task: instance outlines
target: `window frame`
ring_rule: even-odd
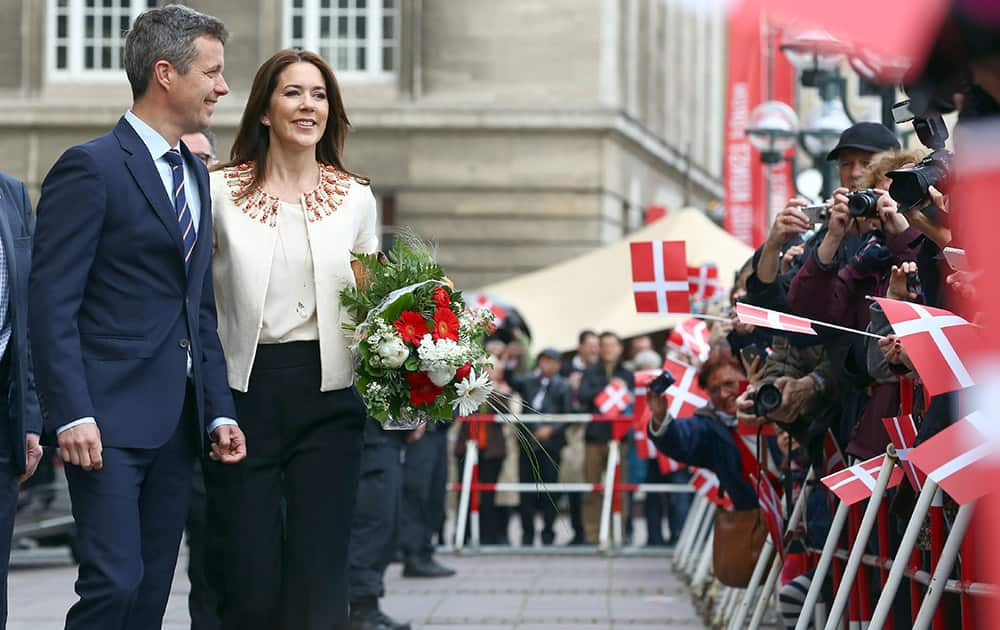
[[[401,0],[395,0],[395,8],[391,10],[395,21],[395,31],[393,39],[386,40],[383,35],[383,18],[386,14],[383,7],[383,0],[368,0],[366,8],[354,11],[363,11],[366,18],[366,35],[365,44],[366,70],[340,69],[336,66],[336,60],[324,57],[334,70],[339,81],[347,83],[368,82],[393,82],[398,79],[400,71],[400,37],[402,21]],[[284,48],[299,48],[320,54],[322,40],[320,34],[321,0],[302,0],[302,8],[293,8],[293,0],[283,0],[282,39]],[[303,26],[301,43],[297,43],[292,36],[292,22],[295,15],[301,15]],[[383,47],[391,47],[394,55],[392,70],[383,70]],[[335,40],[336,25],[333,23],[336,16],[332,11],[329,16],[331,23],[331,35],[329,40]],[[337,10],[338,0],[330,0],[331,9]]]
[[[86,17],[89,12],[84,0],[66,0],[66,7],[62,8],[58,6],[59,0],[46,0],[46,29],[45,60],[46,80],[55,83],[127,83],[127,78],[124,69],[84,68],[85,50],[88,40],[84,35]],[[129,26],[133,23],[137,16],[147,9],[159,5],[158,0],[131,0],[129,10]],[[67,51],[67,68],[57,68],[58,46],[65,44]],[[62,10],[67,18],[67,33],[65,38],[58,38],[58,20]],[[124,35],[119,32],[120,44],[124,45]],[[100,8],[101,0],[95,0],[95,8]],[[104,37],[92,37],[88,41],[98,41]],[[121,12],[122,6],[110,7]],[[120,19],[122,15],[115,15],[112,20]],[[95,23],[95,35],[98,29]],[[112,22],[112,34],[115,26]],[[98,18],[95,14],[95,22]]]

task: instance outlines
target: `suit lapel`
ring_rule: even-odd
[[[157,216],[175,243],[180,261],[183,263],[183,243],[175,210],[165,189],[148,150],[129,123],[123,117],[116,126],[115,133],[125,153],[125,164]]]

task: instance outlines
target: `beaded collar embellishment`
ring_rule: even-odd
[[[254,162],[248,162],[223,169],[225,180],[237,205],[247,217],[273,228],[277,226],[277,218],[281,202],[278,198],[265,192],[253,182]],[[320,165],[320,177],[318,185],[311,191],[303,195],[307,220],[311,223],[332,215],[344,201],[350,188],[352,177],[331,165]],[[243,194],[250,185],[252,190]]]

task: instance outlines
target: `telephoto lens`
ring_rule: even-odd
[[[874,218],[878,216],[877,208],[877,204],[880,197],[879,193],[872,189],[862,189],[849,194],[848,197],[848,206],[850,217],[859,218],[865,217]]]
[[[756,392],[753,399],[754,403],[754,415],[761,417],[765,417],[782,405],[782,393],[774,384],[764,384],[759,387]]]

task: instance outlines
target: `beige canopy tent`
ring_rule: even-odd
[[[484,287],[480,290],[508,302],[519,310],[532,332],[532,345],[537,348],[552,346],[563,351],[576,347],[578,332],[584,329],[611,330],[626,338],[672,327],[683,318],[636,314],[633,300],[629,245],[631,241],[685,240],[688,265],[713,262],[718,265],[720,282],[727,291],[734,274],[752,254],[752,250],[716,225],[697,209],[689,208],[669,215],[618,241],[555,265]]]

